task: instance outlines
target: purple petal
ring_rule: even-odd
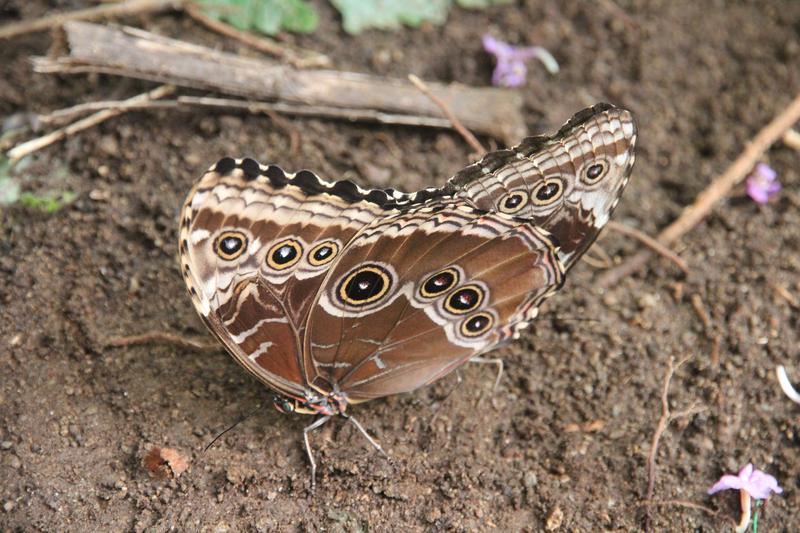
[[[776,478],[759,470],[754,470],[743,488],[755,499],[766,499],[773,492],[780,494],[784,491],[778,484]]]
[[[765,204],[783,188],[778,180],[776,171],[764,163],[758,163],[751,174],[747,177],[746,184],[747,194],[755,201],[760,204]]]
[[[742,478],[741,480],[738,476],[730,475],[723,475],[718,482],[713,485],[708,491],[709,496],[710,495],[723,490],[734,489],[741,489],[743,486]]]
[[[510,45],[494,38],[488,33],[482,36],[482,41],[484,50],[495,55],[499,61],[501,57],[509,56],[513,54],[513,47]]]
[[[738,474],[738,476],[743,482],[747,480],[751,475],[754,469],[752,463],[749,463],[743,467]]]
[[[773,182],[777,177],[777,172],[765,163],[759,162],[755,167],[754,174],[756,174],[768,182]]]
[[[498,62],[493,73],[492,82],[495,85],[510,87],[517,87],[524,84],[527,72],[525,64],[519,61],[510,61],[504,60]]]

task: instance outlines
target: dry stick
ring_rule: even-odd
[[[690,300],[692,306],[702,323],[704,327],[707,332],[710,330],[712,326],[710,318],[706,310],[700,295],[695,293],[691,295]]]
[[[265,109],[264,112],[274,123],[288,134],[290,138],[290,155],[292,156],[296,155],[299,149],[301,142],[300,134],[297,128],[293,126],[290,121],[282,117],[272,109]]]
[[[710,362],[715,368],[719,362],[720,334],[714,332],[713,324],[700,295],[695,293],[690,296],[691,305],[703,325],[705,335],[710,340],[711,344]]]
[[[62,73],[101,72],[233,95],[252,100],[274,100],[299,106],[308,105],[344,109],[357,109],[369,114],[382,113],[436,119],[449,125],[441,116],[441,110],[407,81],[353,72],[318,69],[300,69],[265,58],[244,57],[157,35],[133,28],[117,28],[76,21],[64,25],[69,51],[69,56],[57,58],[33,58],[34,68],[37,72]],[[494,136],[510,143],[525,134],[525,125],[520,112],[522,100],[518,94],[506,89],[429,83],[430,90],[445,101],[466,126],[477,132]]]
[[[125,108],[119,108],[111,108],[100,111],[41,137],[36,138],[16,146],[7,153],[7,157],[13,162],[69,136],[94,126],[108,119],[126,112]],[[164,85],[145,93],[141,94],[124,101],[138,103],[167,96],[175,92],[176,88],[171,85]]]
[[[672,262],[688,276],[690,272],[689,268],[686,262],[671,250],[643,232],[630,226],[612,221],[609,221],[606,226],[609,229],[630,237],[634,238],[644,245]]]
[[[800,133],[793,129],[788,129],[785,133],[782,138],[783,143],[787,146],[796,150],[800,150]]]
[[[179,9],[183,3],[183,0],[129,0],[121,2],[68,12],[58,13],[29,21],[8,24],[0,28],[0,40],[14,37],[23,34],[47,30],[60,26],[66,22],[77,20],[92,20],[118,17],[135,14],[149,13],[174,9]]]
[[[135,345],[150,344],[163,344],[175,346],[179,348],[211,353],[216,352],[220,350],[220,345],[216,343],[210,344],[204,343],[167,332],[157,331],[152,331],[140,335],[117,337],[110,338],[105,342],[105,346],[123,347]]]
[[[661,399],[661,416],[659,420],[651,442],[651,446],[647,461],[648,469],[648,482],[646,496],[644,501],[648,502],[653,500],[655,486],[656,466],[656,460],[657,452],[660,440],[669,423],[677,419],[693,415],[703,411],[706,408],[698,408],[694,406],[682,411],[675,413],[670,413],[668,397],[670,383],[675,371],[683,365],[691,357],[687,357],[681,360],[675,366],[673,357],[669,357],[668,368],[664,378]],[[650,525],[651,519],[650,508],[646,506],[645,513],[645,531],[651,531]]]
[[[693,203],[685,208],[680,216],[658,235],[657,239],[663,246],[668,246],[695,226],[711,212],[716,203],[728,195],[734,187],[744,179],[764,152],[800,119],[800,94],[789,105],[756,135],[737,158],[723,173],[713,180],[705,190],[699,194]],[[644,266],[651,257],[651,253],[645,250],[638,253],[624,263],[603,274],[598,280],[600,287],[608,287],[615,284],[621,279],[634,273]]]
[[[773,288],[773,289],[777,295],[785,300],[789,305],[791,307],[796,310],[800,310],[800,303],[797,298],[792,295],[787,288],[783,286],[776,282],[771,281],[767,283]]]
[[[442,112],[449,121],[453,128],[462,136],[475,152],[482,154],[486,152],[485,148],[478,140],[461,122],[451,110],[447,103],[433,93],[430,89],[421,79],[411,73],[408,78],[415,86],[435,104],[439,107]]]
[[[329,67],[332,61],[327,56],[313,51],[300,49],[294,50],[268,39],[262,38],[248,32],[238,30],[232,26],[216,20],[206,15],[194,3],[186,3],[183,7],[184,12],[192,19],[209,29],[213,31],[236,40],[254,49],[286,60],[297,68]]]

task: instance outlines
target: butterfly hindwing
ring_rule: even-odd
[[[330,389],[336,384],[353,402],[413,390],[440,377],[513,335],[519,326],[535,314],[537,305],[562,283],[562,270],[549,236],[532,225],[503,215],[481,212],[458,200],[414,209],[373,222],[358,233],[327,276],[309,320],[306,344],[308,374],[317,387]]]
[[[553,136],[529,137],[513,148],[489,153],[480,161],[457,173],[449,182],[456,195],[478,208],[495,211],[530,220],[552,234],[560,246],[559,258],[568,270],[592,243],[611,215],[629,178],[634,161],[636,128],[631,112],[605,104],[598,104],[577,114]]]

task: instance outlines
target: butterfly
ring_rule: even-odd
[[[444,186],[406,193],[391,189],[364,189],[349,180],[327,182],[305,169],[292,174],[274,165],[262,165],[252,159],[224,158],[211,167],[190,191],[181,213],[179,250],[182,274],[198,314],[239,364],[275,392],[274,405],[281,411],[319,415],[303,432],[314,486],[316,468],[307,434],[337,414],[349,418],[380,451],[380,447],[346,410],[350,405],[414,390],[441,378],[472,359],[516,337],[536,317],[541,303],[561,287],[568,271],[593,242],[618,203],[633,168],[636,127],[630,111],[600,103],[576,114],[555,135],[529,137],[513,148],[491,152],[453,176]]]

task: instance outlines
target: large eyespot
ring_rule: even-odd
[[[581,178],[583,182],[591,185],[596,183],[602,179],[607,173],[609,166],[604,160],[598,160],[584,167],[581,172]]]
[[[447,311],[453,314],[459,315],[467,313],[477,308],[483,300],[484,296],[484,292],[482,288],[475,284],[470,284],[462,287],[452,293],[445,301],[444,306]]]
[[[218,236],[214,243],[214,250],[221,259],[231,261],[236,259],[246,250],[248,239],[242,232],[236,231],[225,231]]]
[[[336,294],[342,303],[352,306],[363,306],[376,301],[386,295],[392,284],[391,274],[381,266],[374,264],[369,264],[355,269],[342,280],[337,289]]]
[[[518,212],[526,206],[528,202],[528,197],[523,191],[513,191],[501,199],[498,204],[499,211],[506,214],[513,214]]]
[[[531,199],[534,204],[538,206],[544,206],[552,204],[560,198],[563,194],[563,188],[562,181],[558,178],[548,178],[536,186],[531,195]]]
[[[458,284],[460,276],[458,271],[454,268],[447,268],[429,276],[425,282],[419,287],[419,294],[425,298],[435,298],[445,293]]]
[[[296,239],[290,238],[286,238],[272,245],[266,256],[266,262],[269,267],[275,270],[284,270],[291,267],[297,263],[302,256],[302,245]]]
[[[314,246],[308,253],[308,262],[313,266],[320,266],[331,262],[337,254],[339,250],[339,244],[336,242],[331,240],[329,241],[325,241]]]
[[[494,318],[490,313],[484,312],[479,312],[467,318],[461,323],[460,330],[461,334],[466,337],[477,337],[482,335],[488,331],[494,324]]]

